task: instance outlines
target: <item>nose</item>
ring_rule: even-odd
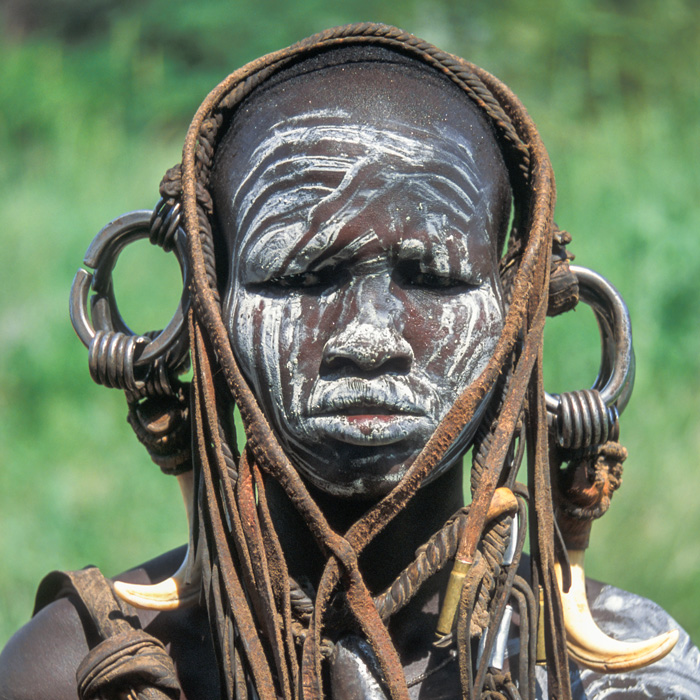
[[[413,351],[405,339],[393,328],[379,328],[372,324],[364,323],[351,323],[333,334],[324,347],[323,359],[327,369],[338,370],[346,367],[359,369],[366,372],[378,369],[385,371],[407,372],[413,360]]]
[[[400,331],[402,312],[400,302],[389,292],[388,285],[366,280],[352,286],[340,301],[343,305],[343,311],[338,319],[336,327],[328,339],[323,350],[323,364],[329,371],[343,370],[369,372],[376,370],[387,372],[408,372],[415,357],[412,348]]]

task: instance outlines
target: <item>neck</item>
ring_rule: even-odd
[[[371,593],[375,596],[387,588],[406,565],[414,559],[416,549],[423,544],[463,505],[462,470],[457,466],[419,490],[408,504],[367,547],[360,557],[360,568]],[[269,483],[266,489],[277,532],[286,555],[290,575],[297,580],[309,579],[313,585],[317,584],[326,560],[303,521],[277,483]],[[309,486],[309,491],[333,529],[342,534],[375,503],[337,498]],[[423,608],[426,601],[442,589],[441,577],[437,576],[426,584],[425,588],[414,604]]]

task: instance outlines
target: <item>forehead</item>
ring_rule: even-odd
[[[444,77],[426,69],[394,64],[362,62],[347,66],[335,65],[281,82],[242,106],[220,147],[212,181],[217,218],[230,255],[293,260],[302,265],[320,249],[337,245],[351,220],[356,234],[386,232],[431,240],[432,254],[438,256],[455,232],[466,234],[474,217],[491,223],[502,207],[507,183],[502,158],[487,124],[466,97]],[[363,229],[363,217],[374,220]],[[446,234],[442,244],[436,231]]]
[[[229,193],[234,214],[235,257],[245,268],[248,281],[263,281],[277,275],[300,272],[309,266],[369,256],[386,251],[431,262],[448,270],[448,259],[466,257],[467,238],[487,241],[489,202],[493,199],[492,184],[482,182],[471,144],[447,128],[428,130],[392,121],[380,127],[354,124],[345,111],[326,109],[279,122],[251,154],[246,174],[235,191]]]

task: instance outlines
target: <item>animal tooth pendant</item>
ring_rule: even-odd
[[[559,563],[555,565],[557,579],[562,599],[568,654],[576,663],[601,673],[617,673],[633,671],[658,661],[670,652],[678,640],[679,634],[678,630],[672,630],[649,640],[637,642],[627,642],[614,639],[606,635],[597,625],[593,619],[588,604],[585,587],[584,550],[568,550],[571,567],[571,586],[567,594],[562,591],[562,572]]]
[[[150,585],[134,584],[116,580],[113,586],[118,597],[137,608],[161,611],[167,611],[190,606],[196,604],[199,599],[201,583],[201,572],[200,553],[193,557],[192,531],[191,533],[193,502],[193,472],[190,470],[177,477],[186,509],[190,528],[190,540],[184,560],[178,570],[169,578],[159,583]]]

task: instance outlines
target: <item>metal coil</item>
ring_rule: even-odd
[[[185,318],[189,308],[189,275],[186,261],[185,236],[178,223],[180,215],[179,205],[171,207],[161,199],[153,215],[148,211],[131,212],[111,222],[98,233],[86,252],[84,263],[95,270],[91,273],[84,269],[78,269],[71,291],[70,312],[74,329],[86,347],[90,348],[90,372],[95,381],[106,386],[123,388],[137,395],[146,381],[157,395],[171,394],[169,375],[184,370],[187,364],[188,338],[185,326]],[[180,265],[183,278],[183,291],[177,308],[170,322],[164,330],[144,336],[134,333],[121,317],[114,294],[112,273],[121,252],[128,244],[153,234],[155,229],[159,244],[168,249],[173,249]],[[126,370],[125,359],[125,352],[134,360],[130,368]],[[133,366],[139,367],[139,382],[133,379]],[[133,337],[135,345],[128,345],[123,337]],[[145,341],[145,345],[136,354],[132,350]]]
[[[166,363],[163,359],[158,359],[147,367],[147,372],[140,383],[140,387],[136,391],[128,390],[128,400],[132,402],[148,397],[165,396],[174,396],[177,392],[173,386],[171,377],[173,373]]]
[[[556,416],[558,439],[560,445],[565,448],[576,449],[605,443],[609,440],[618,419],[617,409],[613,406],[607,408],[598,390],[583,390],[574,392],[569,392],[561,394]]]
[[[579,285],[580,299],[592,308],[600,330],[602,354],[599,373],[591,389],[564,393],[560,395],[546,393],[545,398],[550,425],[556,431],[556,439],[560,446],[572,449],[584,448],[605,443],[616,435],[619,416],[626,406],[634,386],[635,364],[631,326],[628,310],[619,292],[603,277],[586,268],[571,266],[571,271],[576,275]]]
[[[171,200],[165,200],[161,198],[155,207],[149,223],[149,240],[154,245],[160,246],[164,251],[169,252],[175,247],[176,243],[175,236],[181,224],[181,206],[179,201]]]
[[[142,349],[149,343],[148,339],[142,336],[130,335],[115,331],[105,331],[101,330],[96,332],[94,337],[89,346],[88,360],[90,375],[95,382],[110,388],[118,388],[134,393],[139,392],[144,386],[144,380],[135,376],[134,365],[137,354],[137,349]]]

